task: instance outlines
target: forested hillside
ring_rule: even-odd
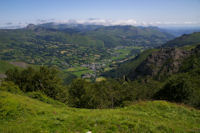
[[[130,45],[148,47],[154,47],[159,46],[165,42],[169,40],[174,38],[174,36],[156,27],[145,27],[127,26],[129,25],[123,26],[112,26],[92,25],[70,24],[61,24],[51,23],[48,23],[39,25],[40,27],[44,27],[44,28],[57,30],[64,31],[70,31],[68,30],[75,31],[81,34],[81,35],[85,35],[91,37],[92,39],[99,40],[103,42],[105,47],[113,47],[121,45],[123,46]]]
[[[146,98],[145,99],[149,96],[153,98],[163,99],[177,102],[181,102],[189,104],[198,107],[200,102],[199,95],[200,97],[200,89],[199,91],[200,83],[199,78],[200,58],[199,54],[200,52],[200,48],[199,41],[195,40],[191,45],[187,44],[187,45],[182,44],[184,47],[166,48],[147,50],[140,54],[135,58],[119,65],[116,69],[110,71],[103,74],[105,76],[114,78],[119,79],[123,79],[130,82],[136,82],[133,86],[137,88],[136,90],[142,89],[143,91],[139,94],[148,94],[142,98]],[[137,82],[142,83],[141,87],[137,87]],[[181,40],[178,44],[182,45],[180,44],[185,41],[181,39]],[[187,35],[186,42],[190,37],[190,35]],[[144,89],[144,87],[146,84],[148,88]],[[197,33],[195,33],[191,34],[191,38],[192,36]]]
[[[125,26],[108,26],[110,27],[105,27],[99,28],[95,30],[87,32],[85,34],[93,38],[104,41],[106,47],[111,47],[119,45],[131,45],[138,46],[149,47],[150,48],[159,46],[169,40],[173,38],[173,36],[165,32],[161,32],[159,28],[153,27],[143,27]]]
[[[179,47],[187,45],[191,45],[200,44],[200,32],[194,32],[196,33],[189,34],[185,34],[180,37],[176,38],[174,40],[168,41],[165,45],[164,43],[163,47]]]
[[[136,67],[142,63],[153,51],[158,51],[158,49],[150,49],[146,50],[139,54],[134,58],[125,62],[121,63],[120,62],[116,68],[109,71],[103,73],[102,75],[106,77],[117,78],[121,78],[128,75],[130,72],[131,71],[135,69],[136,69]]]

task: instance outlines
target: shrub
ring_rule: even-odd
[[[5,81],[1,83],[0,90],[5,91],[6,91],[16,94],[21,94],[22,92],[17,85],[10,81]]]
[[[30,92],[39,91],[50,97],[54,99],[59,100],[62,102],[66,102],[67,96],[67,92],[65,88],[63,87],[62,82],[58,74],[58,70],[57,69],[52,67],[47,67],[43,66],[38,70],[36,70],[30,67],[21,71],[20,71],[17,69],[11,69],[6,72],[7,77],[6,80],[7,81],[11,81],[18,85],[20,89],[24,92]]]
[[[32,98],[37,99],[40,101],[51,104],[59,104],[61,103],[50,98],[41,92],[37,91],[38,92],[28,92],[27,95]]]
[[[200,96],[200,90],[199,86],[200,84],[199,79],[198,77],[194,77],[194,75],[190,75],[189,73],[181,73],[183,74],[178,74],[173,76],[167,81],[162,89],[157,93],[156,92],[155,98],[157,99],[161,99],[175,102],[188,104],[197,107],[199,107],[200,99],[199,94]]]

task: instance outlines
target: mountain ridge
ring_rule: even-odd
[[[171,75],[171,74],[179,72],[179,70],[184,60],[185,60],[191,56],[197,54],[193,51],[199,51],[199,46],[200,42],[199,37],[200,39],[200,32],[186,35],[184,35],[168,42],[161,46],[161,48],[154,49],[145,51],[137,56],[133,59],[128,61],[121,64],[115,69],[102,75],[109,76],[117,78],[121,78],[124,76],[129,79],[133,80],[139,77],[143,77],[148,76],[153,77],[158,79],[162,79],[162,77]]]

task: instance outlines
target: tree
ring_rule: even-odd
[[[86,86],[89,86],[89,82],[86,81],[82,79],[77,79],[75,80],[71,83],[71,84],[69,88],[69,105],[73,107],[82,108],[86,107],[87,105],[87,103],[88,99],[86,102],[85,98],[86,100]]]
[[[163,88],[163,89],[160,90],[156,95],[159,99],[163,99],[176,102],[185,102],[189,100],[193,94],[194,89],[193,88],[188,74],[181,74],[173,76],[166,82],[166,83]]]
[[[38,70],[36,70],[31,67],[28,67],[28,68],[21,71],[20,71],[17,69],[12,69],[7,71],[6,73],[7,77],[6,79],[7,81],[11,81],[18,85],[21,90],[25,92],[40,91],[44,93],[48,96],[58,100],[61,100],[61,95],[62,97],[62,101],[66,101],[65,96],[64,96],[65,94],[67,99],[67,92],[65,88],[65,87],[62,86],[62,81],[59,77],[58,75],[58,71],[56,68],[43,66]]]

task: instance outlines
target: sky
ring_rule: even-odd
[[[22,26],[31,23],[37,24],[38,23],[52,22],[65,23],[75,22],[78,23],[113,25],[127,25],[125,24],[134,25],[163,25],[170,26],[177,25],[196,26],[200,26],[200,0],[0,0],[0,27],[7,26],[15,26],[17,25]]]

